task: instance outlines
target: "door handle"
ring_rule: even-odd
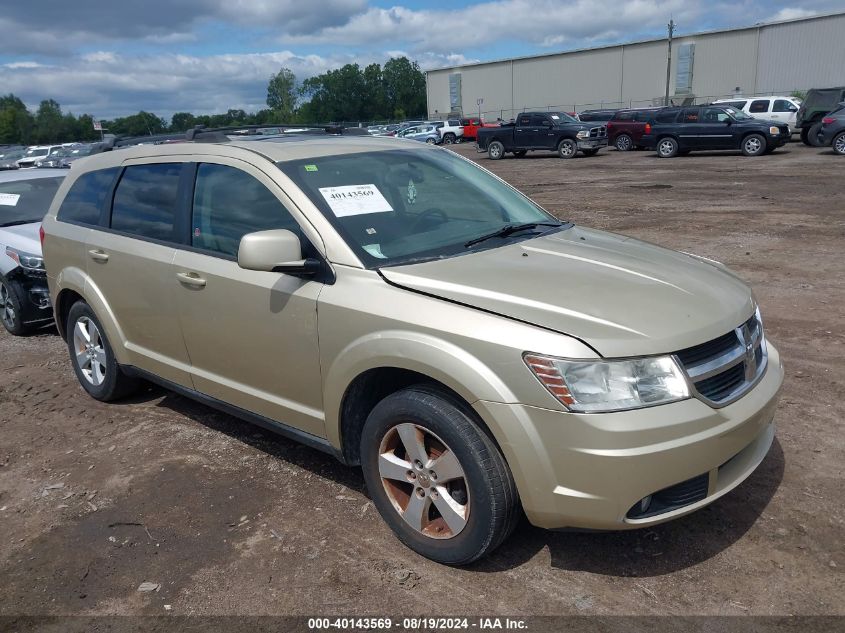
[[[187,273],[182,272],[175,274],[180,283],[197,288],[202,288],[206,286],[206,280],[200,277],[195,273]]]
[[[110,259],[108,253],[98,249],[93,249],[88,251],[90,258],[96,262],[105,263]]]

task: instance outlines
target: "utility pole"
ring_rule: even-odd
[[[675,26],[674,20],[670,18],[670,23],[667,25],[668,29],[668,55],[667,60],[666,83],[664,106],[668,106],[669,104],[670,81],[671,73],[671,64],[672,42]]]

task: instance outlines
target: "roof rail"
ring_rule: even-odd
[[[268,123],[257,125],[246,125],[211,128],[199,125],[182,133],[172,133],[152,135],[107,138],[101,143],[103,152],[118,148],[144,144],[161,144],[173,142],[197,142],[220,143],[230,141],[232,136],[261,136],[261,130],[281,130],[270,135],[275,135],[287,133],[368,136],[366,128],[350,127],[334,124],[313,125],[309,124]]]

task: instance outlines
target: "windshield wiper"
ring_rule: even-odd
[[[546,226],[557,227],[562,225],[558,223],[544,222],[536,222],[532,223],[514,224],[507,225],[495,231],[471,240],[465,243],[463,247],[468,248],[474,245],[490,239],[499,237],[503,238],[524,230],[534,229],[539,226]]]
[[[12,221],[5,223],[0,224],[0,228],[3,228],[15,226],[40,222],[40,219],[34,219],[30,220],[18,220]]]

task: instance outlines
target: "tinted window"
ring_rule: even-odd
[[[698,123],[700,115],[699,109],[696,108],[684,110],[681,121],[684,123]]]
[[[242,235],[252,232],[274,229],[289,229],[299,234],[299,226],[279,200],[259,181],[245,172],[232,167],[210,164],[201,164],[198,168],[194,197],[191,231],[192,246],[236,257]]]
[[[764,113],[768,112],[770,102],[766,99],[764,100],[753,100],[749,108],[749,113]]]
[[[179,177],[182,167],[181,163],[167,163],[163,164],[136,165],[127,167],[116,189],[111,216],[111,228],[147,238],[166,241],[173,241]]]
[[[531,125],[538,127],[546,125],[552,121],[548,116],[544,115],[535,115],[537,114],[531,116]]]
[[[773,110],[771,111],[780,113],[789,112],[797,112],[798,109],[795,105],[788,101],[783,99],[779,99],[774,101]]]
[[[658,113],[655,118],[658,123],[672,123],[676,122],[679,113],[676,109],[675,111],[663,111]]]
[[[101,209],[106,196],[110,190],[119,168],[112,168],[103,170],[89,172],[79,177],[71,187],[62,204],[57,214],[57,219],[63,221],[94,225],[99,223]]]
[[[721,108],[705,108],[701,113],[702,122],[709,123],[727,122],[731,118],[727,112]]]
[[[612,120],[617,121],[631,121],[635,120],[636,114],[637,113],[630,111],[626,112],[618,112],[614,115]]]
[[[528,115],[521,115],[518,119],[517,125],[520,126],[527,126],[531,125],[531,119],[533,118]]]

